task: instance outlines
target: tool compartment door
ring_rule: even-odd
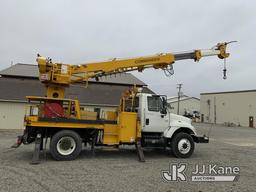
[[[134,143],[136,139],[136,135],[137,117],[137,113],[131,112],[121,112],[119,118],[119,142],[122,143]]]

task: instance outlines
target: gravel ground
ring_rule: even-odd
[[[0,131],[0,191],[16,191],[20,192],[37,191],[133,191],[164,191],[168,192],[185,191],[205,192],[212,191],[256,191],[256,184],[255,180],[256,172],[256,129],[240,127],[233,127],[213,126],[211,130],[211,140],[209,144],[197,144],[195,151],[192,157],[188,159],[177,159],[171,155],[159,150],[149,150],[145,151],[146,163],[138,163],[135,151],[131,149],[125,149],[123,148],[119,150],[110,148],[97,149],[95,157],[91,157],[90,150],[84,149],[78,159],[74,161],[62,162],[53,161],[48,151],[45,160],[41,154],[42,160],[40,165],[29,165],[31,158],[34,145],[22,146],[17,149],[11,149],[10,147],[15,140],[16,135],[21,131]],[[193,182],[189,179],[190,173],[187,174],[188,181],[182,182],[172,181],[168,182],[164,182],[161,176],[161,170],[168,170],[170,164],[183,162],[188,164],[187,172],[191,172],[194,168],[196,164],[216,164],[220,166],[240,166],[240,176],[238,182]],[[200,133],[207,133],[211,125],[205,124],[195,124]]]

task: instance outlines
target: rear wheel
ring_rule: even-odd
[[[51,139],[50,148],[50,152],[52,156],[55,160],[73,160],[80,154],[82,147],[82,141],[80,137],[76,132],[69,130],[64,130],[57,132]]]
[[[193,139],[189,134],[185,133],[177,133],[172,140],[171,145],[172,151],[175,156],[179,158],[186,158],[190,157],[193,153],[194,149],[194,143]]]

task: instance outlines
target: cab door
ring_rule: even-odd
[[[164,107],[163,103],[163,99],[159,96],[151,95],[152,96],[147,96],[146,102],[147,104],[145,108],[144,119],[144,127],[143,131],[150,132],[162,132],[168,127],[169,123],[169,115]]]

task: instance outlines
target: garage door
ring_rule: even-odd
[[[23,127],[23,122],[25,110],[25,104],[23,103],[4,102],[3,102],[0,102],[0,129],[22,129]]]

